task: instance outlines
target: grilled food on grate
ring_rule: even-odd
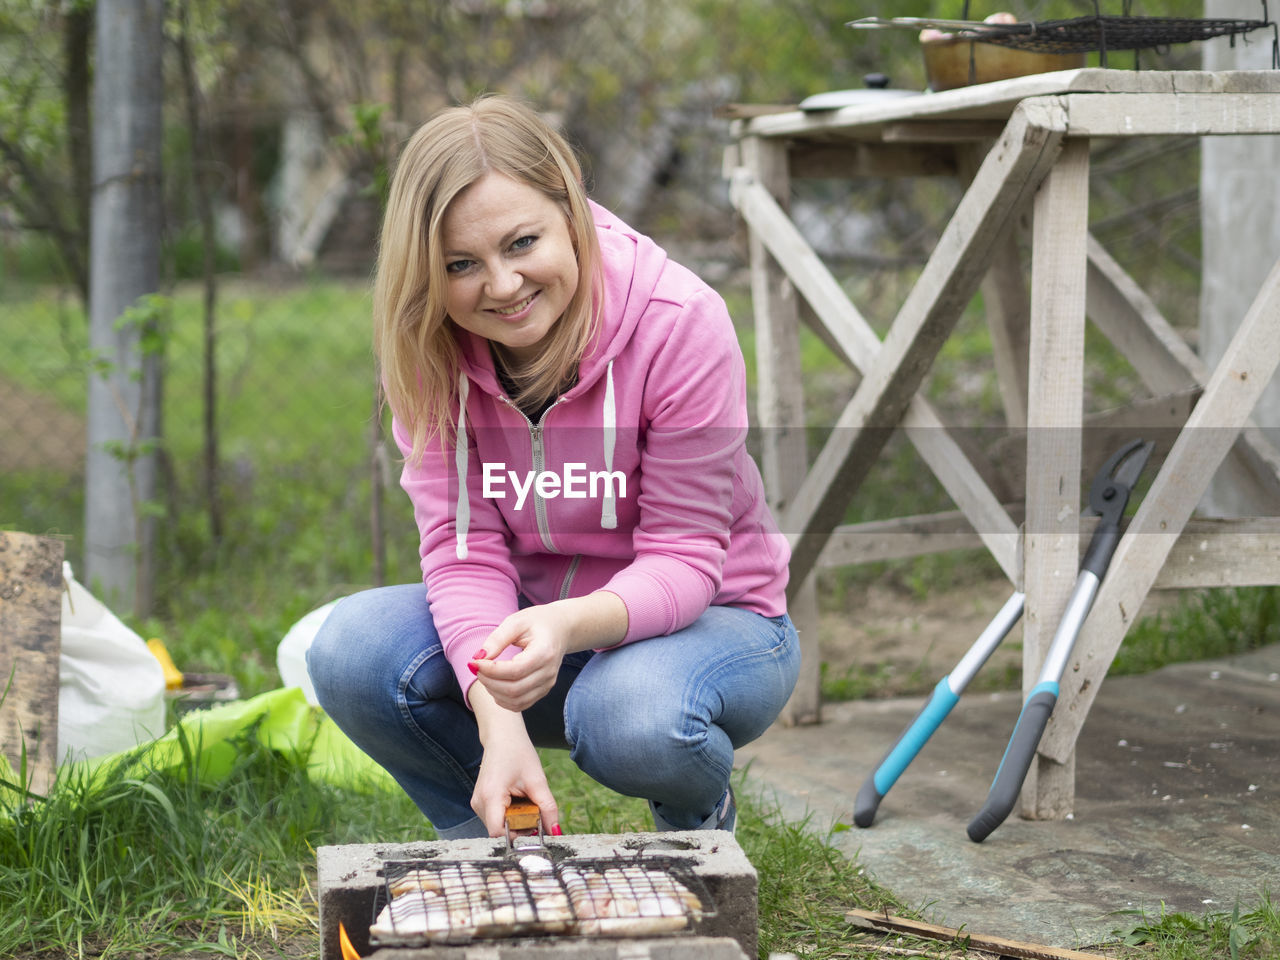
[[[459,944],[481,939],[560,934],[608,937],[661,935],[684,931],[711,911],[706,899],[691,888],[702,886],[686,865],[670,859],[611,858],[565,862],[557,866],[542,858],[525,857],[517,863],[510,860],[445,862],[431,861],[392,862],[385,864],[386,898],[370,929],[371,941],[382,945]]]

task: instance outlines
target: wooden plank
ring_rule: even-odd
[[[914,146],[906,144],[883,144],[864,142],[847,142],[838,144],[816,143],[802,143],[792,148],[790,156],[790,173],[793,178],[863,178],[941,176],[955,175],[956,167],[955,151],[946,145]]]
[[[1028,340],[1030,305],[1022,268],[1017,225],[1014,221],[998,241],[991,265],[981,287],[988,329],[991,337],[993,361],[1006,422],[1010,427],[1019,428],[1026,426],[1027,382],[1029,361]],[[960,174],[970,181],[990,146],[969,146],[961,155]]]
[[[59,540],[0,530],[0,693],[0,748],[15,773],[20,772],[25,757],[27,784],[16,785],[44,795],[53,781],[57,763],[57,714],[59,687],[63,545]]]
[[[801,367],[797,308],[794,287],[780,263],[770,254],[757,229],[748,234],[756,341],[757,373],[757,422],[762,429],[762,471],[772,510],[784,512],[802,481],[807,463],[803,378]],[[801,672],[792,695],[779,718],[786,725],[817,723],[821,712],[819,631],[816,586],[812,578],[793,572],[789,610],[801,641]],[[740,143],[742,163],[773,202],[787,203],[790,190],[786,144],[749,138]]]
[[[1035,200],[1033,227],[1029,391],[1028,400],[1026,514],[1024,545],[1023,694],[1028,694],[1038,681],[1040,669],[1075,582],[1079,557],[1080,474],[1088,200],[1089,146],[1086,140],[1067,141],[1054,168],[1046,177]],[[1032,763],[1021,794],[1023,816],[1039,819],[1061,818],[1072,812],[1075,797],[1072,756],[1057,764]]]
[[[1280,584],[1280,518],[1219,518],[1191,519],[1175,542],[1151,589],[1155,590],[1270,585]],[[948,511],[935,514],[909,516],[837,527],[819,558],[819,570],[954,551],[982,548],[983,543],[962,511]],[[1082,555],[1099,518],[1082,517],[1078,547]],[[1007,504],[1006,508],[1015,521],[1022,518],[1021,504]]]
[[[1167,393],[1191,386],[1203,386],[1210,375],[1204,365],[1163,316],[1156,305],[1095,238],[1089,240],[1088,314],[1096,326],[1127,358],[1144,384],[1155,393]],[[1280,453],[1251,418],[1230,450],[1227,465],[1229,481],[1242,490],[1249,502],[1265,505],[1268,513],[1280,513]]]
[[[850,500],[923,380],[926,371],[985,274],[992,254],[992,243],[1021,204],[1034,191],[1056,157],[1062,137],[1062,118],[1049,104],[1035,103],[1019,105],[1002,137],[983,164],[895,320],[872,366],[837,420],[835,428],[781,522],[791,542],[793,575],[806,576]]]
[[[1015,230],[1011,229],[998,241],[990,270],[982,285],[988,330],[991,336],[997,382],[1007,424],[1016,427],[1025,426],[1028,384],[1029,347],[1028,342],[1030,304],[1021,266],[1018,241]]]
[[[1204,72],[1194,71],[1144,71],[1088,68],[1047,73],[948,90],[918,97],[906,97],[819,113],[796,110],[742,121],[738,133],[780,138],[876,136],[885,124],[919,120],[1002,120],[1030,98],[1094,94],[1148,94],[1199,93],[1256,95],[1260,98],[1280,92],[1280,75],[1275,71]]]
[[[836,528],[818,559],[817,568],[824,569],[912,557],[955,550],[976,549],[985,546],[965,512],[956,510],[932,514],[907,516],[855,524],[842,525]],[[1020,505],[1011,505],[1010,510],[1020,511]]]
[[[881,348],[880,340],[809,245],[768,192],[744,172],[731,182],[731,196],[737,209],[787,273],[824,328],[827,341],[844,362],[862,372],[874,365]],[[990,551],[1010,580],[1017,580],[1017,530],[978,471],[943,426],[936,413],[924,398],[917,395],[910,400],[900,426],[958,506],[971,516]]]
[[[951,120],[935,120],[931,121],[902,121],[885,124],[881,132],[881,139],[887,143],[954,143],[995,141],[1003,130],[1004,122],[999,120],[981,121]]]
[[[1071,666],[1063,680],[1059,701],[1040,744],[1041,755],[1063,761],[1072,754],[1079,732],[1119,646],[1180,533],[1280,361],[1280,263],[1276,263],[1205,388],[1204,393],[1143,500],[1118,547],[1074,651]]]
[[[1190,520],[1174,544],[1151,589],[1252,586],[1280,584],[1280,517]]]
[[[971,949],[1024,960],[1106,960],[1102,955],[976,933],[967,927],[963,929],[950,928],[873,911],[852,908],[844,914],[850,923],[860,928],[886,933],[893,933],[934,940],[951,941],[966,953]]]
[[[1130,362],[1146,387],[1156,394],[1167,394],[1203,385],[1208,375],[1203,364],[1146,293],[1122,268],[1096,238],[1090,234],[1087,245],[1088,266],[1086,311],[1090,320]]]
[[[1116,137],[1161,135],[1251,135],[1280,133],[1280,96],[1269,94],[1212,93],[1208,94],[1139,94],[1073,94],[1062,97],[1063,104],[1069,115],[1069,136]]]

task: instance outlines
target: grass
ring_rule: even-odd
[[[230,771],[215,781],[201,779],[194,748],[176,770],[123,769],[98,780],[64,771],[45,802],[26,804],[11,789],[0,792],[0,956],[29,960],[54,957],[139,958],[222,956],[253,958],[310,958],[319,955],[314,849],[321,844],[431,840],[433,831],[399,791],[363,790],[316,781],[307,775],[307,753],[289,755],[264,747],[251,729],[237,739]],[[788,823],[739,782],[738,840],[759,874],[760,957],[780,951],[810,960],[883,956],[887,939],[851,928],[843,916],[851,907],[919,916],[805,823]],[[1131,915],[1134,927],[1124,943],[1108,946],[1107,955],[1135,960],[1186,960],[1209,957],[1261,960],[1275,956],[1280,943],[1280,915],[1265,889],[1258,907],[1230,913]],[[580,774],[562,751],[543,751],[544,762],[571,832],[623,832],[648,828],[644,802],[618,797]],[[893,938],[895,948],[938,949],[938,945]],[[947,957],[966,955],[954,947]]]
[[[318,782],[307,776],[307,753],[291,756],[265,747],[251,729],[235,741],[235,758],[228,773],[215,781],[202,779],[194,746],[178,770],[138,770],[125,766],[100,779],[66,767],[45,802],[26,804],[13,790],[0,791],[0,944],[8,945],[3,955],[18,957],[165,957],[213,954],[242,957],[315,956],[318,951],[318,910],[315,900],[314,848],[323,844],[432,839],[430,827],[399,791],[365,791]],[[813,958],[848,955],[843,912],[851,906],[903,908],[866,878],[861,870],[799,824],[787,824],[745,792],[740,799],[738,839],[760,873],[761,951],[794,951]],[[644,801],[618,797],[578,773],[564,752],[543,751],[544,763],[562,808],[562,821],[574,832],[625,832],[649,827]]]
[[[1201,960],[1205,958],[1228,958],[1232,960],[1268,960],[1280,955],[1280,911],[1272,901],[1269,892],[1264,889],[1259,906],[1249,911],[1243,911],[1238,905],[1230,912],[1211,912],[1202,917],[1194,917],[1184,913],[1170,912],[1154,917],[1135,915],[1139,922],[1127,939],[1128,943],[1141,948],[1141,956],[1155,960]]]

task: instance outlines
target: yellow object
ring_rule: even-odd
[[[182,689],[184,682],[184,675],[174,664],[163,642],[157,638],[147,640],[147,647],[162,666],[167,690],[177,690]]]

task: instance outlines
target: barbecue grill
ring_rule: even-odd
[[[724,831],[563,836],[530,849],[491,839],[330,846],[317,849],[322,960],[341,960],[337,928],[342,925],[360,956],[444,958],[478,948],[535,950],[538,956],[570,958],[586,944],[606,951],[608,944],[650,944],[664,956],[718,957],[756,956],[757,922],[757,874],[730,833]]]

